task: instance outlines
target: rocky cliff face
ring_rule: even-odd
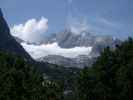
[[[115,42],[116,44],[116,40],[115,40],[110,36],[101,36],[90,34],[92,33],[85,32],[77,35],[77,34],[75,35],[74,33],[67,31],[57,34],[56,39],[56,40],[61,47],[64,48],[82,47],[81,46],[89,47],[87,46],[96,47],[100,45],[101,45],[101,48],[103,48],[107,46],[112,46],[110,47],[114,46]]]
[[[86,66],[90,67],[93,63],[103,50],[104,48],[108,46],[112,48],[115,48],[115,45],[120,43],[120,41],[118,40],[116,40],[109,36],[99,36],[93,35],[87,32],[86,32],[79,34],[75,34],[70,31],[67,31],[66,29],[66,31],[52,35],[45,44],[50,43],[56,42],[61,48],[70,49],[68,48],[81,47],[92,47],[91,53],[88,55],[81,55],[75,58],[68,58],[61,56],[54,55],[50,55],[45,57],[41,57],[40,59],[37,59],[38,61],[47,62],[54,64],[55,64],[67,67],[75,67],[82,68]]]
[[[3,16],[3,14],[0,8],[0,48],[1,50],[11,52],[23,57],[30,60],[31,58],[29,55],[18,42],[17,43],[15,39],[13,39],[15,38],[10,35],[10,30]]]
[[[87,56],[80,56],[76,58],[67,58],[62,56],[54,55],[50,55],[39,59],[37,59],[40,63],[40,61],[43,62],[48,62],[49,63],[58,65],[66,67],[76,67],[77,68],[90,67],[95,60],[95,58],[91,58],[91,59]]]

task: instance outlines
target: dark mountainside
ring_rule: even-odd
[[[10,35],[10,31],[8,26],[3,16],[3,14],[0,8],[0,48],[1,50],[11,52],[21,56],[27,59],[28,60],[32,60],[32,59],[29,55],[17,41]]]

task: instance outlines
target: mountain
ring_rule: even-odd
[[[56,64],[60,66],[71,67],[82,68],[86,66],[90,67],[103,50],[105,48],[108,46],[112,48],[113,50],[115,47],[115,45],[120,43],[120,40],[114,38],[110,36],[101,36],[95,35],[86,31],[83,32],[79,34],[76,34],[69,30],[66,30],[63,32],[52,34],[48,37],[45,37],[43,41],[42,42],[38,44],[32,43],[27,43],[27,46],[30,45],[39,47],[41,44],[42,49],[44,48],[43,46],[48,44],[50,46],[45,46],[45,49],[48,47],[50,47],[51,49],[51,45],[52,43],[52,47],[54,43],[58,44],[55,46],[55,44],[53,48],[56,51],[52,50],[55,54],[48,54],[48,55],[45,53],[52,51],[46,51],[50,49],[49,48],[45,51],[42,52],[44,52],[41,56],[40,58],[35,58],[36,61],[41,62],[47,62],[51,64]],[[62,53],[64,54],[66,55],[70,53],[73,54],[70,52],[65,53],[66,49],[67,50],[71,50],[76,47],[81,47],[88,48],[88,47],[92,48],[90,52],[89,50],[88,53],[76,56],[77,57],[68,57],[61,55]],[[24,41],[16,37],[15,36],[16,41],[20,42],[18,43],[23,43]],[[59,51],[55,48],[58,48],[60,52],[61,51],[65,50],[64,52],[61,52],[57,54],[55,53]],[[28,53],[32,54],[33,53],[40,52],[38,51],[34,51],[31,53],[31,51]],[[75,49],[77,50],[73,53],[75,53],[79,50]],[[43,54],[46,54],[44,57]],[[72,56],[74,55],[70,55]],[[25,49],[26,51],[26,48]]]
[[[120,40],[116,40],[114,39],[110,36],[101,36],[95,35],[91,33],[87,32],[88,31],[78,34],[76,34],[70,31],[71,30],[66,30],[63,32],[53,34],[49,37],[48,38],[44,43],[46,43],[44,44],[56,42],[58,43],[60,47],[65,48],[69,48],[78,47],[85,46],[85,47],[97,45],[102,44],[105,46],[113,46],[114,42],[118,41],[117,42]]]
[[[15,39],[13,39],[15,38],[10,35],[10,31],[8,26],[3,16],[3,14],[0,8],[0,48],[1,50],[11,52],[23,57],[27,59],[28,60],[32,60],[32,58],[30,56],[24,49]]]
[[[80,68],[84,66],[82,65],[86,66],[91,65],[94,59],[90,59],[89,57],[85,56],[80,56],[76,58],[69,58],[57,55],[48,55],[48,56],[37,59],[37,61],[46,62],[48,62],[54,64],[61,65],[67,67],[75,67],[76,66],[78,68]]]
[[[76,47],[92,47],[92,49],[89,55],[80,55],[75,58],[69,58],[58,55],[50,55],[37,59],[37,61],[46,62],[48,62],[54,64],[61,65],[67,67],[75,67],[82,68],[86,66],[91,66],[93,63],[103,50],[104,48],[108,46],[112,48],[112,49],[115,48],[115,45],[120,43],[120,41],[116,39],[114,39],[110,36],[102,36],[94,35],[88,32],[84,32],[80,34],[76,34],[68,30],[66,30],[63,32],[51,35],[52,36],[48,38],[47,41],[44,42],[44,44],[51,43],[58,43],[58,44],[61,48],[70,49]]]
[[[66,57],[59,55],[54,55],[43,56],[34,60],[41,62],[47,62],[52,64],[56,64],[60,66],[82,68],[86,66],[91,66],[96,59],[100,54],[105,47],[109,46],[112,48],[114,48],[116,44],[118,44],[120,41],[116,39],[116,40],[109,36],[100,36],[94,35],[86,31],[81,32],[83,33],[77,34],[74,33],[70,30],[68,29],[64,31],[64,32],[52,34],[52,35],[46,38],[39,44],[26,43],[29,44],[35,45],[46,44],[57,43],[59,46],[59,50],[61,47],[61,51],[63,49],[69,49],[77,47],[91,47],[92,49],[90,53],[88,50],[88,53],[83,55],[78,55],[77,57],[73,58]],[[26,41],[22,40],[17,37],[13,37],[10,35],[10,31],[6,22],[3,17],[1,10],[0,11],[0,49],[15,53],[23,57],[28,59],[32,59],[29,55],[23,48],[20,44],[21,43],[22,43]],[[34,51],[37,52],[39,51]]]

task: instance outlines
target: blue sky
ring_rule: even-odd
[[[87,22],[88,27],[90,32],[95,33],[101,35],[110,35],[115,36],[121,38],[125,38],[129,36],[133,36],[133,0],[0,0],[0,6],[2,9],[4,13],[6,19],[9,25],[12,26],[15,24],[19,24],[24,23],[28,20],[32,18],[36,18],[37,19],[43,16],[48,19],[49,26],[47,34],[64,31],[65,26],[68,15],[72,13],[72,15],[76,18],[80,18],[78,17],[84,18]]]

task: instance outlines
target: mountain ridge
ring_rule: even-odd
[[[32,60],[32,58],[30,56],[24,49],[14,38],[14,37],[11,36],[10,31],[10,30],[7,23],[4,18],[4,16],[2,12],[2,10],[0,7],[0,49],[4,51],[11,52],[23,57],[27,60]]]
[[[75,58],[69,58],[58,55],[50,55],[37,59],[37,61],[46,62],[63,66],[68,67],[75,67],[82,68],[86,66],[91,66],[96,59],[104,49],[105,48],[109,46],[110,48],[114,49],[115,47],[115,45],[120,44],[120,40],[114,38],[109,36],[99,36],[93,35],[90,33],[86,32],[79,34],[75,34],[70,31],[65,30],[64,32],[58,33],[55,34],[50,37],[47,42],[43,43],[45,44],[50,43],[57,43],[60,47],[61,48],[70,49],[76,47],[92,47],[92,49],[89,55],[80,55]]]

